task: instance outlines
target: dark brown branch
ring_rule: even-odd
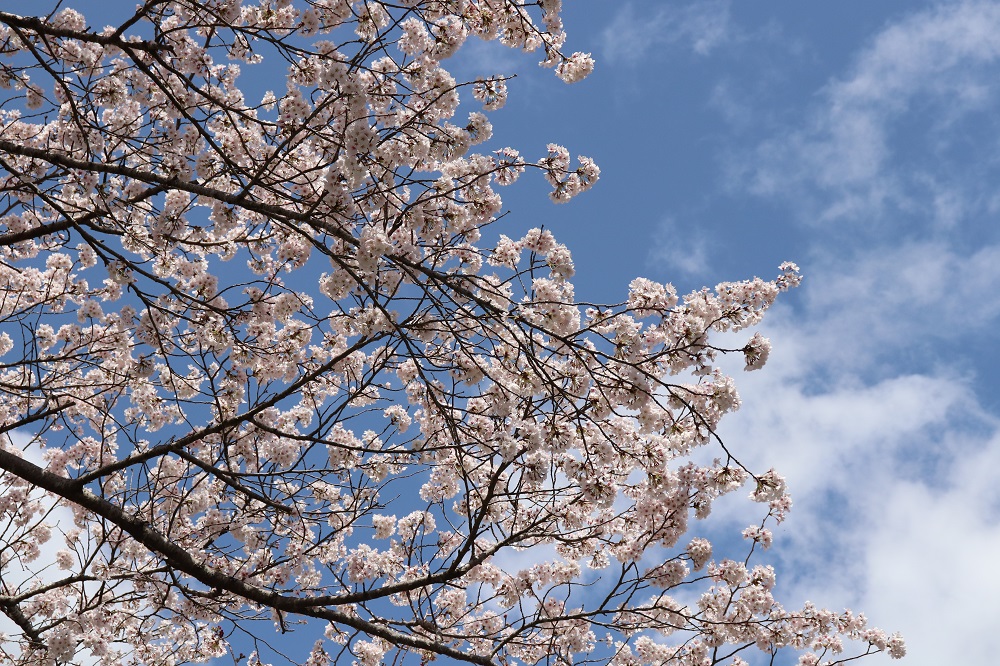
[[[147,521],[128,513],[122,508],[96,495],[86,487],[82,488],[74,480],[54,474],[8,451],[0,450],[0,468],[36,486],[72,502],[117,526],[177,570],[212,588],[219,589],[279,611],[314,617],[350,627],[384,639],[392,644],[435,653],[465,662],[490,666],[494,663],[487,657],[470,654],[416,635],[403,633],[372,621],[365,620],[353,614],[328,607],[316,607],[313,599],[289,596],[261,588],[223,573],[200,562],[188,551],[151,526]]]
[[[0,610],[5,615],[19,627],[29,639],[32,645],[39,648],[43,647],[44,645],[39,632],[31,623],[29,619],[25,616],[16,602],[10,599],[0,598]]]
[[[172,49],[169,45],[145,41],[132,41],[124,38],[117,32],[112,35],[103,35],[87,31],[81,31],[59,28],[48,22],[36,17],[27,17],[5,12],[0,12],[0,22],[12,27],[30,30],[40,35],[46,35],[71,39],[120,48],[129,48],[153,53]]]

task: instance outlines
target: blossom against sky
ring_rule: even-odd
[[[618,300],[634,275],[675,283],[679,291],[769,272],[783,259],[800,263],[806,282],[772,313],[761,328],[775,346],[764,372],[735,376],[745,404],[722,427],[727,443],[758,470],[774,465],[787,476],[796,505],[774,548],[782,566],[781,595],[790,605],[808,598],[833,608],[848,606],[864,610],[875,624],[905,633],[909,664],[985,663],[994,653],[995,614],[975,602],[1000,594],[1000,582],[979,573],[1000,544],[998,473],[1000,446],[996,332],[1000,303],[1000,248],[997,143],[1000,96],[1000,2],[748,3],[713,2],[568,2],[566,20],[573,48],[593,52],[598,68],[582,85],[560,87],[530,73],[510,83],[532,93],[512,95],[510,108],[495,123],[500,141],[515,141],[527,153],[531,143],[554,140],[597,159],[602,181],[585,198],[555,210],[541,209],[537,193],[508,194],[509,224],[533,224],[538,214],[575,253],[579,296],[593,300]]]
[[[1000,592],[1000,582],[980,573],[1000,542],[995,477],[1000,450],[994,333],[1000,305],[1000,244],[996,228],[998,70],[1000,66],[1000,2],[895,0],[875,3],[728,2],[567,0],[569,49],[593,52],[598,69],[583,83],[568,87],[531,64],[536,58],[472,43],[453,64],[460,77],[519,71],[508,106],[493,117],[496,146],[510,145],[537,159],[550,141],[596,159],[603,173],[595,190],[563,207],[549,204],[542,179],[525,179],[504,194],[508,216],[494,231],[514,237],[542,223],[575,252],[578,297],[588,301],[622,301],[636,275],[676,284],[678,291],[759,275],[769,277],[783,260],[800,264],[807,282],[773,311],[761,329],[775,344],[765,371],[737,377],[745,408],[725,422],[723,435],[735,453],[756,470],[774,465],[786,475],[797,504],[788,523],[778,531],[773,556],[782,562],[779,595],[790,607],[807,598],[825,606],[864,609],[876,625],[904,632],[910,649],[907,664],[986,663],[996,614],[975,604]],[[743,527],[747,519],[720,505],[719,516]],[[94,25],[100,25],[102,6],[80,5]]]

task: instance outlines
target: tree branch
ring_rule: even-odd
[[[372,621],[365,620],[350,613],[326,607],[316,607],[313,599],[288,596],[258,587],[223,573],[199,561],[183,547],[172,541],[142,519],[129,514],[122,508],[96,495],[87,488],[81,488],[75,480],[56,475],[8,451],[0,449],[0,468],[38,487],[53,493],[111,522],[177,570],[190,576],[207,586],[223,590],[248,600],[277,610],[326,620],[354,628],[397,645],[435,653],[465,662],[490,666],[493,662],[487,657],[469,654],[457,649],[415,635],[403,633]]]

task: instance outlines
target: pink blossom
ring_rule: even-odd
[[[742,354],[748,370],[764,366],[771,344],[759,331],[737,350],[720,345],[717,334],[757,326],[782,292],[800,283],[797,265],[783,263],[776,278],[725,282],[680,297],[671,285],[636,277],[616,304],[581,303],[572,252],[545,226],[519,230],[499,191],[530,171],[547,180],[553,202],[566,203],[590,190],[602,175],[595,161],[552,142],[534,164],[513,146],[485,148],[510,94],[509,75],[461,79],[469,36],[532,52],[564,82],[580,81],[594,69],[589,53],[567,54],[560,0],[353,1],[347,0],[171,0],[139,6],[125,23],[96,31],[70,7],[36,18],[0,15],[0,36],[7,50],[0,77],[0,142],[8,204],[0,223],[0,284],[0,411],[9,436],[0,440],[0,569],[10,627],[3,648],[25,663],[199,663],[238,651],[232,637],[265,631],[258,620],[272,618],[277,633],[305,632],[311,645],[291,657],[307,664],[457,661],[704,665],[714,655],[790,649],[825,654],[906,653],[901,638],[867,626],[863,615],[779,606],[775,570],[751,561],[792,506],[783,477],[743,466],[739,441],[719,443],[718,425],[741,404],[735,382],[719,366],[723,354]],[[764,516],[744,533],[743,555],[713,562],[713,543],[690,535],[724,495],[749,492]],[[482,108],[459,117],[470,98]]]

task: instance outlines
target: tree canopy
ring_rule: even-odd
[[[530,160],[510,146],[476,152],[493,135],[489,114],[506,103],[508,75],[458,82],[447,67],[472,37],[535,53],[567,84],[583,79],[595,65],[589,54],[566,52],[559,0],[308,0],[149,0],[111,27],[99,27],[70,7],[33,17],[0,12],[0,411],[0,611],[14,628],[0,645],[0,662],[16,664],[182,664],[226,656],[250,664],[276,659],[271,631],[306,637],[300,663],[423,663],[438,658],[481,664],[742,664],[752,651],[803,650],[800,664],[839,663],[873,651],[903,656],[902,640],[866,625],[864,616],[813,608],[786,610],[774,599],[775,571],[750,561],[791,506],[777,472],[747,469],[715,433],[721,417],[740,405],[733,381],[716,366],[720,353],[743,354],[747,371],[764,366],[770,343],[756,332],[740,348],[722,348],[711,336],[755,326],[780,292],[800,282],[795,264],[783,264],[776,278],[730,282],[679,297],[671,285],[637,277],[620,304],[584,304],[574,296],[572,255],[544,226],[515,233],[503,227],[500,188],[538,171],[559,204],[589,189],[600,177],[596,163],[551,143]],[[744,530],[745,559],[713,558],[712,543],[691,531],[719,496],[742,490],[762,505],[761,522]]]

